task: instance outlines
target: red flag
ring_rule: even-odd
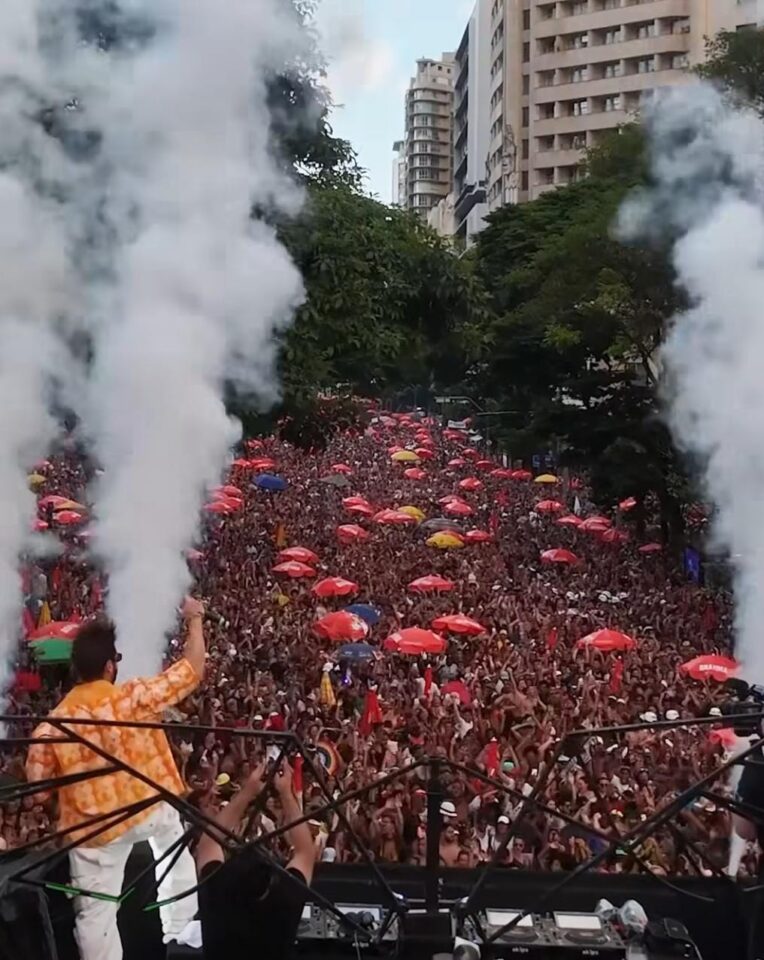
[[[486,748],[485,754],[486,756],[486,769],[488,777],[495,777],[499,769],[499,746],[496,739],[492,738]]]
[[[52,572],[51,581],[52,586],[54,593],[58,594],[60,590],[62,578],[62,571],[59,565],[57,565]]]
[[[622,659],[618,658],[614,662],[609,685],[609,689],[612,694],[616,694],[620,692],[622,685],[622,681],[624,670],[624,664]]]
[[[371,732],[374,726],[382,723],[382,715],[377,694],[375,690],[369,690],[366,694],[363,713],[359,725],[359,731],[362,736],[368,736]]]
[[[17,691],[24,692],[36,693],[41,690],[42,684],[40,674],[30,671],[18,671],[15,676],[15,687]]]
[[[22,613],[22,623],[25,635],[28,636],[36,629],[36,623],[32,614],[26,605],[24,605]]]
[[[433,675],[432,666],[428,665],[425,671],[424,680],[424,696],[429,697],[431,691],[433,680]]]
[[[548,650],[553,651],[555,650],[558,642],[558,630],[556,626],[552,626],[547,635],[546,642]]]
[[[302,755],[296,755],[293,766],[293,791],[298,802],[302,808],[303,790],[303,765],[304,761]]]

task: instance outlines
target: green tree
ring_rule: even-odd
[[[735,99],[741,99],[753,107],[759,114],[764,115],[764,30],[751,28],[738,31],[724,31],[706,41],[706,61],[695,69],[700,76],[717,84]]]

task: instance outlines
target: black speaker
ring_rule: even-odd
[[[10,873],[24,864],[23,860],[7,857],[0,864],[0,956],[5,960],[59,960],[46,894],[41,888],[7,879]]]

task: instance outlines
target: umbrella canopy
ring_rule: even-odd
[[[348,512],[369,517],[374,516],[374,509],[367,503],[358,502],[346,505],[345,508]]]
[[[400,450],[393,454],[391,458],[395,463],[416,463],[420,462],[420,457],[414,451],[408,450]]]
[[[269,457],[260,457],[249,460],[249,466],[253,469],[259,471],[266,471],[271,470],[276,467],[276,461]]]
[[[67,526],[76,525],[82,522],[86,519],[83,515],[77,512],[69,510],[62,510],[56,514],[55,519],[58,524]]]
[[[580,562],[578,557],[570,551],[563,549],[551,549],[541,553],[541,560],[546,563],[565,564],[573,565]]]
[[[53,664],[70,662],[72,653],[72,641],[64,639],[47,639],[35,641],[30,643],[30,647],[38,663],[42,663]]]
[[[627,635],[611,629],[601,629],[590,634],[579,640],[576,645],[577,648],[590,647],[604,652],[625,651],[633,650],[636,646],[636,641]]]
[[[627,512],[633,509],[637,506],[637,501],[634,497],[630,497],[625,499],[619,503],[619,509],[624,512]]]
[[[42,509],[47,510],[51,505],[54,510],[69,508],[74,502],[68,498],[58,495],[49,495],[42,498],[38,501],[38,506]]]
[[[512,479],[514,471],[507,468],[497,468],[492,470],[491,470],[489,475],[497,479]]]
[[[362,661],[374,659],[375,655],[375,649],[367,643],[358,642],[356,643],[348,643],[344,644],[337,649],[334,657],[341,660]]]
[[[651,542],[638,547],[638,552],[642,554],[651,554],[658,553],[662,552],[663,548],[662,544],[655,542]]]
[[[238,458],[232,461],[232,467],[240,469],[251,469],[251,465],[249,460],[242,458]]]
[[[724,682],[735,676],[739,668],[739,664],[731,658],[713,654],[699,656],[681,665],[679,670],[694,680],[714,680],[718,682]]]
[[[321,637],[336,642],[362,640],[368,636],[370,629],[369,625],[362,619],[354,614],[344,611],[339,611],[327,615],[317,621],[314,625],[314,632]]]
[[[443,517],[428,519],[421,524],[419,529],[426,533],[433,533],[441,531],[450,531],[459,533],[459,522],[455,520]]]
[[[564,511],[565,508],[563,504],[554,500],[544,500],[537,503],[534,508],[537,513],[556,513]]]
[[[613,528],[606,528],[600,535],[601,542],[618,545],[627,542],[630,538],[627,532]]]
[[[418,467],[412,467],[405,469],[404,476],[408,479],[417,481],[426,479],[427,475],[426,471]]]
[[[360,589],[358,584],[348,580],[338,577],[330,577],[322,580],[315,584],[312,591],[316,597],[327,598],[353,595]]]
[[[225,499],[221,500],[217,500],[206,504],[202,508],[205,513],[224,515],[229,515],[236,511],[236,507],[229,500]]]
[[[454,515],[455,516],[469,516],[474,513],[473,508],[468,504],[459,500],[454,500],[445,505],[445,513]]]
[[[370,534],[363,528],[355,524],[339,525],[336,531],[339,541],[346,545],[351,543],[365,540],[369,538]]]
[[[319,482],[326,485],[335,487],[337,489],[346,489],[351,486],[351,482],[346,475],[336,473],[332,473],[319,478]]]
[[[220,486],[213,489],[213,493],[221,493],[227,497],[241,499],[243,496],[243,491],[237,486],[230,484],[225,484],[227,485]]]
[[[445,639],[434,632],[415,627],[411,627],[394,633],[385,640],[383,646],[386,651],[407,655],[434,654],[442,653],[445,649],[446,645]]]
[[[446,683],[440,690],[441,696],[456,695],[464,706],[470,706],[472,702],[472,697],[470,692],[462,680],[456,680]]]
[[[362,619],[371,626],[375,626],[381,619],[381,614],[376,608],[368,604],[352,604],[345,608],[345,611],[354,614]]]
[[[485,543],[492,542],[494,538],[490,532],[479,529],[474,529],[467,532],[464,536],[465,541],[468,543]]]
[[[467,465],[467,461],[462,458],[454,458],[449,460],[447,466],[452,468],[456,468],[463,467]]]
[[[27,476],[27,482],[30,488],[35,489],[43,485],[46,481],[46,477],[39,473],[34,472]]]
[[[347,508],[351,506],[358,505],[370,506],[367,500],[363,497],[359,495],[353,495],[342,499],[342,505]]]
[[[461,498],[456,494],[449,494],[440,498],[438,502],[442,505],[447,505],[453,502],[463,502]]]
[[[584,532],[599,534],[602,533],[611,526],[610,521],[602,518],[589,518],[581,522],[578,529]]]
[[[82,624],[74,621],[50,621],[49,623],[36,629],[29,634],[27,639],[30,643],[42,641],[57,640],[62,640],[70,642],[74,639]]]
[[[471,476],[460,481],[458,485],[461,490],[471,492],[475,492],[483,489],[484,483],[477,478]]]
[[[316,576],[316,570],[307,565],[297,561],[288,561],[277,565],[272,568],[274,573],[288,576],[293,579],[306,578],[311,578]]]
[[[531,471],[523,469],[517,469],[512,471],[512,479],[520,481],[528,481],[532,479],[532,475]]]
[[[558,526],[580,527],[583,521],[579,517],[574,514],[570,514],[559,518],[555,522]]]
[[[486,628],[477,621],[462,614],[440,616],[432,621],[431,626],[437,631],[476,636],[486,632]]]
[[[443,531],[434,534],[427,539],[426,545],[433,548],[445,550],[454,549],[464,549],[465,543],[461,536],[453,532]]]
[[[75,500],[67,498],[56,498],[57,502],[53,504],[54,511],[69,510],[84,513],[88,510],[87,506]]]
[[[407,506],[400,507],[397,512],[405,514],[411,517],[420,523],[425,519],[426,515],[420,508],[412,505],[405,505]]]
[[[437,575],[429,575],[416,579],[409,584],[409,590],[413,592],[420,592],[424,593],[431,592],[448,592],[454,589],[455,584],[451,581]]]
[[[415,449],[415,453],[419,458],[421,460],[430,460],[434,459],[435,454],[429,449],[425,447],[419,447]]]
[[[254,480],[254,484],[257,488],[271,492],[281,492],[287,489],[288,484],[284,479],[276,475],[264,473],[260,475]]]
[[[43,532],[49,529],[49,524],[41,519],[36,519],[33,523],[32,528],[34,532]]]
[[[331,466],[331,471],[338,474],[353,475],[353,469],[348,464],[342,463],[336,463]]]
[[[471,460],[476,461],[480,458],[478,451],[473,448],[469,447],[464,447],[461,452],[462,456],[466,458]]]
[[[386,509],[379,512],[372,517],[375,523],[386,525],[399,525],[414,524],[418,521],[407,513],[396,510]]]
[[[296,561],[308,565],[312,565],[318,562],[319,558],[314,552],[307,548],[299,546],[295,546],[279,551],[278,558],[279,562],[290,561]]]
[[[551,474],[543,474],[536,477],[534,482],[538,484],[547,484],[551,485],[559,482],[559,478]]]
[[[494,462],[488,459],[481,459],[476,461],[476,467],[482,470],[488,471],[493,469],[495,465]]]

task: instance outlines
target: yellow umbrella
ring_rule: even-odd
[[[449,532],[443,531],[435,534],[426,541],[426,544],[431,547],[445,550],[452,549],[462,549],[465,545],[461,538]]]
[[[28,485],[32,488],[35,488],[40,486],[46,482],[46,477],[38,473],[33,473],[27,476]]]
[[[402,450],[392,455],[392,461],[399,463],[419,463],[420,459],[415,452],[408,450]]]
[[[422,510],[415,506],[410,505],[399,508],[397,512],[406,514],[415,519],[420,523],[424,520],[426,515]]]
[[[551,474],[544,474],[535,478],[535,483],[544,484],[555,484],[559,482],[559,479],[555,476]]]

